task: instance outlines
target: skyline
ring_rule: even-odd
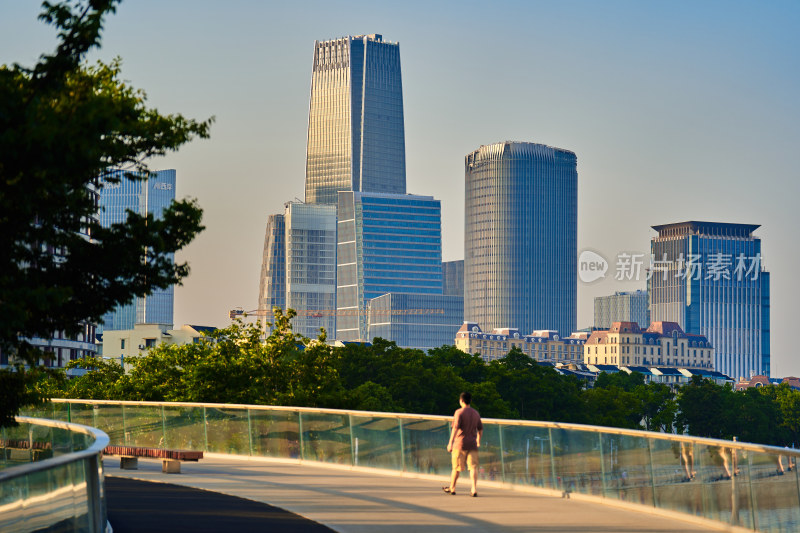
[[[304,5],[235,3],[162,4],[123,1],[116,15],[107,20],[102,49],[93,57],[123,57],[122,77],[149,94],[149,103],[163,112],[179,112],[200,120],[216,114],[209,141],[194,141],[178,153],[153,161],[153,170],[176,168],[181,177],[176,196],[196,196],[205,210],[206,231],[178,257],[191,263],[192,275],[175,292],[175,324],[225,325],[230,307],[255,308],[267,215],[280,212],[284,202],[303,196],[309,92],[314,41],[376,32],[401,45],[408,193],[434,196],[442,201],[443,260],[463,259],[464,157],[479,146],[507,140],[541,143],[576,152],[578,160],[578,250],[593,249],[610,259],[622,251],[649,253],[651,226],[687,220],[762,224],[756,233],[763,241],[764,265],[772,274],[772,375],[800,375],[800,361],[792,359],[788,331],[800,285],[791,269],[800,261],[793,239],[800,217],[793,204],[800,186],[792,155],[800,144],[800,104],[795,100],[800,84],[798,63],[800,6],[785,1],[761,5],[721,2],[642,5],[633,2],[483,5],[446,3],[393,5],[353,3],[348,10],[322,4]],[[39,54],[53,50],[54,30],[36,20],[38,3],[6,4],[0,26],[0,63],[31,65]],[[644,288],[645,282],[616,283],[608,279],[588,285],[578,282],[578,328],[591,323],[594,296]]]

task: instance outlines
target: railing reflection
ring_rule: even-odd
[[[101,453],[110,440],[103,432],[89,427],[57,421],[22,417],[17,417],[18,426],[0,429],[0,531],[7,532],[45,531],[84,532],[103,532],[107,527]]]

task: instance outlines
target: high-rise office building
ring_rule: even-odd
[[[305,192],[305,203],[338,204],[338,191],[382,192],[402,194],[406,192],[404,124],[399,44],[384,42],[381,35],[373,34],[315,42],[308,129]]]
[[[269,333],[273,319],[272,309],[276,307],[286,310],[286,256],[285,233],[285,220],[283,214],[275,214],[268,217],[263,250],[258,303],[258,309],[262,328]]]
[[[645,329],[650,326],[647,291],[637,290],[635,291],[617,291],[612,295],[598,297],[594,298],[594,328],[609,329],[616,322],[634,322],[641,328]]]
[[[353,313],[348,316],[338,315],[336,338],[340,340],[366,339],[368,334],[366,310],[368,301],[388,293],[442,294],[441,229],[441,203],[429,196],[369,193],[361,192],[340,192],[338,206],[337,309]]]
[[[325,328],[327,335],[332,337],[336,329],[336,317],[333,313],[336,308],[336,225],[336,205],[312,205],[295,202],[288,202],[284,216],[286,229],[286,307],[302,312],[292,320],[293,331],[310,338],[316,338],[320,333],[320,328]]]
[[[524,332],[547,329],[558,331],[562,337],[570,335],[576,327],[577,242],[577,159],[573,152],[539,144],[507,141],[481,147],[466,156],[464,293],[466,321],[475,322],[489,330],[500,327],[512,327]]]
[[[299,313],[292,321],[293,332],[315,339],[323,327],[331,338],[335,332],[336,284],[336,206],[306,204],[299,202],[287,202],[283,214],[271,215],[268,220],[262,263],[259,297],[259,310],[266,330],[271,329],[265,324],[273,322],[272,308],[293,309]]]
[[[123,178],[121,174],[127,171],[113,170],[110,175],[118,175],[121,179],[116,184],[105,180],[99,196],[99,222],[105,227],[109,227],[113,224],[127,219],[127,210],[132,211],[140,215],[153,215],[155,219],[161,219],[164,210],[175,200],[176,171],[171,169],[153,172],[148,180],[134,181]],[[132,329],[136,323],[149,323],[173,326],[174,286],[163,289],[154,289],[152,293],[142,297],[136,297],[129,303],[116,306],[114,310],[105,314],[102,323],[98,328],[98,333],[104,330],[123,330]]]
[[[761,262],[761,240],[752,234],[759,225],[688,221],[652,227],[659,234],[651,239],[651,253],[653,257],[652,273],[648,282],[650,317],[653,322],[667,321],[677,323],[688,333],[705,336],[715,349],[715,369],[733,378],[748,378],[754,374],[770,375],[769,273],[763,270]]]

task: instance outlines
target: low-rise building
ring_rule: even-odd
[[[584,363],[596,365],[636,366],[714,370],[714,349],[705,336],[685,333],[676,322],[653,322],[646,330],[642,330],[635,322],[615,322],[610,329],[592,332],[584,346]]]
[[[496,328],[485,334],[478,324],[473,322],[465,322],[456,334],[455,344],[458,349],[470,354],[480,354],[483,360],[487,362],[505,357],[512,348],[516,347],[537,362],[560,363],[581,363],[583,359],[583,346],[587,339],[588,333],[574,333],[566,338],[559,337],[558,332],[550,330],[536,330],[528,335],[523,335],[517,328]]]
[[[756,388],[771,385],[776,386],[786,382],[792,389],[800,390],[800,378],[794,377],[793,376],[781,378],[772,378],[762,375],[755,375],[748,380],[741,378],[734,386],[735,390],[745,390],[754,387]]]
[[[122,365],[126,359],[139,356],[158,345],[162,343],[182,345],[186,344],[199,343],[201,338],[217,328],[193,325],[184,325],[176,329],[170,329],[172,325],[162,324],[135,324],[133,329],[125,330],[105,330],[102,335],[102,356],[107,359],[119,359]]]

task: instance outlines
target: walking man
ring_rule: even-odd
[[[443,491],[448,494],[455,495],[455,487],[461,471],[469,469],[471,482],[471,497],[477,497],[477,484],[479,460],[478,455],[483,428],[479,413],[470,406],[471,400],[471,394],[467,392],[462,392],[459,401],[461,408],[455,411],[452,430],[447,449],[451,453],[452,461],[452,472],[450,486],[443,486]]]

